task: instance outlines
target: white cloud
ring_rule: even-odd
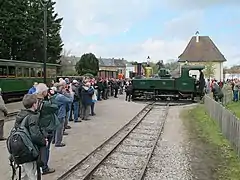
[[[169,37],[176,38],[185,39],[189,39],[196,31],[200,31],[204,16],[204,15],[203,11],[199,10],[193,10],[195,11],[191,11],[184,13],[180,16],[172,19],[164,24],[165,29],[164,33]]]
[[[164,41],[166,40],[156,39],[152,39],[150,38],[140,43],[135,43],[126,45],[124,44],[114,46],[110,44],[89,44],[79,43],[73,44],[75,43],[66,44],[66,48],[69,48],[67,47],[74,49],[70,52],[72,53],[80,56],[82,54],[88,52],[92,52],[98,57],[106,57],[113,58],[111,57],[118,58],[124,58],[128,60],[141,61],[146,61],[148,55],[149,57],[150,55],[151,60],[156,62],[161,59],[166,60],[171,59],[175,59],[181,54],[187,43],[187,41],[182,40]]]
[[[71,16],[72,20],[72,27],[77,29],[80,34],[85,35],[109,35],[113,33],[115,34],[117,33],[124,32],[131,27],[132,23],[140,19],[148,13],[151,8],[154,4],[148,2],[148,0],[118,0],[114,1],[106,0],[72,0],[67,2],[66,0],[57,0],[57,6],[56,4],[57,9],[65,15],[68,13],[68,16]]]
[[[165,60],[170,59],[176,59],[183,51],[191,37],[197,30],[201,32],[201,23],[202,25],[204,15],[203,8],[214,5],[224,3],[223,0],[208,1],[204,0],[197,0],[192,3],[192,0],[168,0],[166,4],[172,8],[193,8],[194,10],[186,11],[180,16],[173,19],[160,25],[163,27],[163,34],[160,34],[158,38],[149,37],[142,41],[138,42],[133,42],[129,44],[123,43],[106,44],[99,42],[92,43],[84,42],[81,37],[86,36],[90,37],[94,35],[103,38],[122,33],[126,33],[130,30],[133,23],[147,16],[151,11],[153,7],[160,7],[161,4],[154,0],[117,0],[113,1],[107,0],[72,0],[68,1],[64,0],[57,0],[57,10],[64,19],[62,34],[66,50],[71,50],[71,54],[78,56],[81,56],[83,53],[90,52],[94,53],[98,57],[111,57],[123,58],[130,60],[146,61],[147,56],[151,56],[151,60],[156,61],[161,59]],[[238,55],[238,49],[221,41],[217,44],[227,59],[231,59],[231,62],[240,62]],[[232,4],[240,2],[240,1],[228,0],[228,4]]]
[[[188,0],[168,0],[164,2],[164,5],[168,6],[167,7],[179,9],[192,9],[190,10],[197,9],[202,9],[207,8],[213,6],[220,5],[224,5],[224,6],[228,5],[232,6],[231,5],[235,6],[238,5],[238,6],[240,5],[240,1],[238,0],[194,0],[196,1]]]

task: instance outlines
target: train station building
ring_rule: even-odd
[[[104,77],[102,78],[111,77],[117,78],[118,74],[124,75],[122,76],[126,77],[132,69],[131,67],[129,68],[130,65],[129,65],[128,61],[123,58],[119,59],[115,58],[104,58],[100,57],[98,58],[99,62],[99,76]],[[70,57],[63,57],[65,58],[61,60],[61,64],[63,68],[62,71],[63,72],[74,72],[76,63],[79,61],[80,57],[72,56],[68,56]]]
[[[210,76],[212,77],[205,77],[208,78],[213,78],[221,82],[224,78],[223,67],[223,63],[227,61],[223,54],[220,51],[215,44],[211,39],[209,36],[199,36],[197,33],[196,35],[192,37],[182,54],[178,57],[178,62],[182,65],[186,63],[186,62],[191,65],[198,65],[213,66],[208,68],[210,68],[214,71],[213,75]],[[199,76],[199,72],[191,72],[191,75],[194,75]]]

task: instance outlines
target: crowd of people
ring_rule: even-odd
[[[240,88],[240,81],[237,77],[236,79],[229,80],[227,81],[229,85],[230,84],[233,94],[233,101],[235,101],[236,102],[240,100],[239,94]]]
[[[117,99],[119,94],[123,94],[124,86],[127,92],[131,92],[131,81],[118,79],[103,79],[99,78],[98,80],[80,77],[79,78],[70,80],[68,78],[62,79],[61,77],[57,83],[52,83],[51,87],[49,87],[43,83],[34,83],[33,87],[29,89],[28,94],[25,95],[22,101],[24,108],[17,114],[15,124],[7,140],[7,145],[10,155],[11,165],[18,164],[20,165],[22,179],[41,179],[41,176],[47,174],[56,172],[54,169],[49,167],[48,164],[50,153],[50,148],[52,144],[58,149],[67,145],[63,142],[63,136],[69,134],[65,131],[71,128],[69,121],[77,123],[90,120],[90,116],[95,116],[95,105],[97,101],[107,100],[111,96]],[[5,105],[0,108],[0,119],[8,114]],[[126,100],[130,101],[129,94],[131,93],[127,93]],[[4,139],[3,134],[1,139]]]

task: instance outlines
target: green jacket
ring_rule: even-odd
[[[20,127],[21,124],[26,116],[28,116],[27,118],[27,122],[24,124],[25,126],[28,130],[33,144],[34,144],[39,147],[42,147],[46,145],[46,143],[44,135],[41,130],[41,129],[38,124],[39,122],[39,113],[31,111],[32,110],[25,109],[23,109],[17,114],[15,123],[15,127]]]
[[[43,104],[40,114],[39,124],[42,129],[45,132],[43,133],[48,133],[53,131],[56,130],[57,126],[59,125],[59,121],[56,115],[58,110],[58,105],[54,103],[53,104],[51,100],[45,100],[44,99]]]

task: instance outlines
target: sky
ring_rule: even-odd
[[[80,56],[84,53],[94,53],[96,57],[109,58],[123,58],[130,61],[146,61],[148,56],[154,62],[161,60],[166,61],[170,59],[177,60],[178,57],[184,50],[192,36],[198,31],[200,36],[209,36],[215,43],[227,60],[226,66],[240,64],[240,9],[240,0],[234,0],[160,0],[78,0],[56,0],[56,12],[63,18],[61,34],[63,41],[65,51],[71,51],[70,55]]]

